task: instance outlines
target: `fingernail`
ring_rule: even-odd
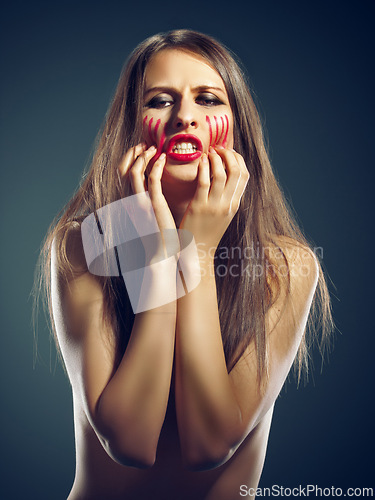
[[[217,145],[216,148],[219,149],[223,149],[225,148],[221,145]]]
[[[154,145],[150,147],[149,150],[150,151],[155,151],[156,149],[156,148]]]
[[[202,155],[202,161],[205,163],[209,162],[208,161],[207,155],[204,153]]]
[[[166,155],[167,154],[163,153],[159,156],[160,157],[158,158],[163,160],[166,156]]]
[[[210,145],[209,152],[212,153],[216,153],[215,149],[211,146]]]

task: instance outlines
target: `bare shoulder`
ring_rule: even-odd
[[[313,251],[307,246],[289,237],[283,236],[278,236],[267,248],[269,257],[271,261],[271,268],[283,282],[283,278],[289,278],[290,288],[289,292],[293,295],[304,290],[308,292],[315,289],[318,281],[320,269],[317,258]]]
[[[88,271],[82,241],[80,224],[75,222],[58,233],[53,242],[51,260],[51,288],[54,317],[56,326],[60,325],[69,326],[69,334],[74,335],[82,331],[82,319],[95,310],[101,309],[103,302],[103,282],[101,278],[93,275]],[[67,327],[59,330],[67,332]]]
[[[319,278],[320,268],[317,257],[309,247],[285,236],[276,239],[273,245],[269,246],[269,256],[278,278],[278,287],[276,291],[273,283],[270,284],[274,294],[274,300],[267,314],[267,331],[272,336],[276,333],[283,346],[293,346],[291,352],[295,354],[295,349],[302,339]]]
[[[65,271],[73,275],[84,273],[88,271],[82,242],[81,231],[81,225],[77,222],[73,221],[58,232],[53,241],[52,252],[53,262],[54,266],[58,265],[60,272]]]

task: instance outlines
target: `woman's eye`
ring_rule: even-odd
[[[215,106],[223,104],[223,102],[218,98],[214,95],[210,94],[201,94],[196,98],[196,102],[205,106]]]
[[[161,97],[156,96],[151,99],[145,106],[149,108],[160,109],[170,106],[173,104],[173,100],[171,98]]]

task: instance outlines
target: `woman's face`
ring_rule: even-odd
[[[155,55],[146,66],[143,117],[143,135],[147,146],[156,145],[159,153],[166,152],[167,158],[162,180],[192,181],[196,179],[199,159],[203,153],[207,153],[210,146],[221,145],[228,148],[233,148],[233,117],[224,83],[220,76],[206,61],[195,54],[173,49],[166,49]]]

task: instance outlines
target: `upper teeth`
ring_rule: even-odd
[[[174,145],[173,150],[174,153],[180,153],[187,154],[196,152],[197,149],[196,146],[191,143],[187,143],[183,142],[184,143],[179,143]]]

